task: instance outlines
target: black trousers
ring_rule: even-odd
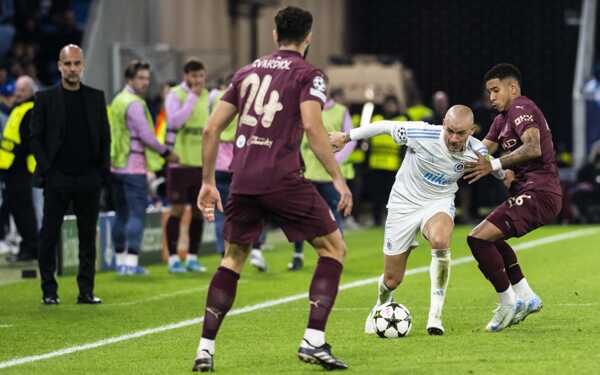
[[[369,171],[367,188],[369,193],[369,197],[372,204],[372,215],[375,226],[381,226],[382,224],[383,217],[392,187],[395,181],[396,172],[392,171],[373,169]]]
[[[41,287],[44,295],[52,296],[57,294],[58,285],[55,278],[57,251],[64,217],[71,203],[77,220],[77,224],[79,243],[79,268],[77,279],[80,295],[93,294],[95,272],[96,250],[96,230],[99,211],[100,185],[98,176],[93,176],[94,181],[90,181],[90,177],[74,178],[61,176],[58,178],[50,179],[44,188],[44,212],[40,237],[40,247],[38,260],[41,277]],[[57,179],[58,183],[52,181]]]
[[[37,222],[33,202],[31,176],[12,175],[8,174],[6,178],[6,198],[17,229],[22,239],[20,244],[19,257],[26,258],[37,258],[38,252],[38,233]]]

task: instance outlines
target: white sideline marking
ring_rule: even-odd
[[[0,324],[0,328],[9,328],[14,326],[10,324]]]
[[[0,369],[11,367],[43,360],[100,347],[149,335],[185,327],[203,322],[203,317],[199,317],[153,328],[143,330],[119,336],[109,338],[86,344],[71,347],[43,354],[16,358],[2,362],[0,362]],[[551,236],[526,242],[513,246],[514,251],[518,251],[528,249],[545,244],[551,243],[573,238],[587,236],[600,232],[600,229],[592,228],[588,228]],[[251,312],[307,298],[309,293],[301,293],[282,298],[231,310],[227,316],[233,316]],[[339,289],[344,290],[371,284],[376,283],[380,276],[371,278],[359,280],[341,285]],[[406,271],[406,276],[427,272],[429,268],[427,265],[422,267],[414,268]],[[451,265],[457,265],[471,262],[474,260],[470,255],[453,260]]]

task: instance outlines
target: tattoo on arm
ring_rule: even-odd
[[[541,156],[540,136],[539,129],[533,127],[526,130],[521,137],[522,145],[510,153],[500,158],[503,168],[508,168],[513,166]]]

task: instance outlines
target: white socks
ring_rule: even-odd
[[[522,300],[526,301],[534,297],[536,295],[530,287],[525,277],[517,283],[513,285],[512,286],[512,287],[518,298],[522,299]]]
[[[198,346],[196,358],[202,357],[201,356],[203,351],[207,351],[212,355],[214,355],[215,349],[215,340],[205,339],[207,338],[201,338]]]
[[[500,304],[509,305],[514,305],[516,302],[516,295],[514,291],[510,285],[508,289],[502,292],[498,293],[499,299]]]
[[[126,265],[127,252],[123,252],[121,253],[116,253],[116,266],[122,266]]]
[[[188,253],[186,258],[186,262],[197,261],[197,256],[196,254],[192,254]]]
[[[393,296],[393,290],[387,287],[384,282],[384,275],[382,274],[379,279],[378,282],[378,295],[377,306],[381,305],[388,302],[392,300]]]
[[[138,255],[136,254],[127,254],[126,258],[125,263],[128,267],[137,267],[138,265]]]
[[[307,341],[312,345],[316,347],[322,346],[325,342],[325,333],[322,331],[309,328],[305,329],[304,339]]]
[[[450,249],[436,250],[438,249],[432,249],[432,258],[429,269],[430,281],[430,306],[429,315],[438,319],[441,319],[450,273],[450,264],[451,254]]]

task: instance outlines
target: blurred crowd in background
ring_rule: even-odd
[[[28,98],[21,98],[16,91],[16,83],[20,76],[28,76],[34,81],[33,91],[58,83],[60,77],[56,65],[58,52],[62,46],[71,43],[80,44],[83,36],[82,28],[89,9],[89,1],[49,0],[0,0],[0,132],[2,132],[11,110]],[[354,214],[345,221],[346,228],[381,226],[385,218],[387,198],[403,156],[404,149],[387,140],[376,137],[358,144],[349,159],[355,171],[353,180],[349,181],[355,200]],[[574,170],[569,147],[558,139],[554,139],[564,192],[564,204],[559,219],[561,223],[600,223],[600,140],[595,143],[583,167]],[[457,103],[443,90],[421,94],[415,81],[405,86],[404,101],[393,95],[389,95],[376,105],[373,119],[426,121],[435,124],[442,124],[445,113],[450,106]],[[461,182],[456,204],[458,223],[476,223],[501,201],[506,198],[506,192],[499,181],[489,177],[473,185]],[[20,240],[10,219],[11,211],[4,198],[0,207],[0,252],[16,254]],[[482,91],[480,98],[473,103],[460,103],[470,105],[475,113],[476,138],[483,139],[496,114],[488,101],[486,93]],[[179,82],[180,77],[172,77],[172,81],[160,83],[162,88],[157,96],[146,98],[158,135],[166,120],[164,101],[169,90]],[[168,207],[169,203],[165,193],[164,171],[150,175],[149,207]],[[331,81],[329,96],[338,103],[348,105],[354,127],[359,125],[362,105],[346,102],[344,89],[335,89],[339,82]],[[585,89],[589,108],[600,110],[600,64],[596,70],[597,77],[591,77]],[[207,66],[209,90],[224,88],[228,83],[226,77],[212,77]],[[102,199],[102,210],[114,209],[108,192]],[[34,198],[35,209],[40,213],[42,201]],[[2,177],[2,191],[5,198],[7,180]],[[107,97],[108,104],[113,97]]]

